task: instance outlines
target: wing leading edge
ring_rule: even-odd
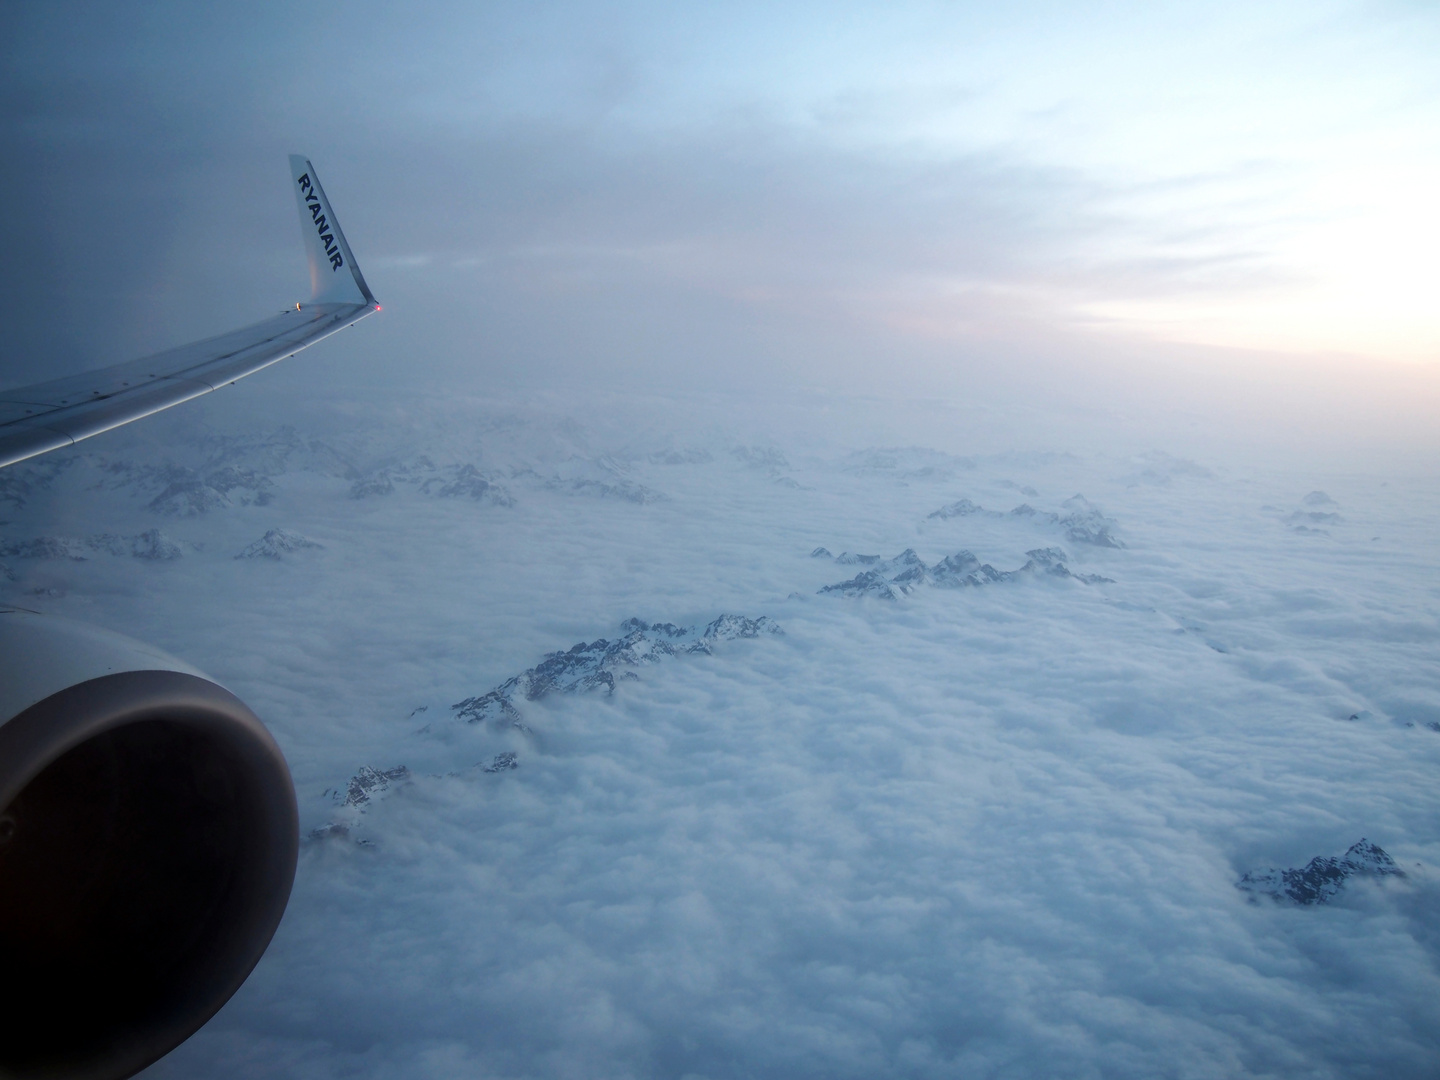
[[[151,356],[67,378],[0,391],[0,468],[62,447],[216,390],[291,355],[380,309],[361,274],[312,166],[304,157],[290,157],[311,273],[312,301],[254,325]]]

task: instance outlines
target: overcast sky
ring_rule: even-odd
[[[461,369],[492,379],[558,371],[611,375],[791,374],[810,380],[902,369],[941,381],[1013,367],[1117,362],[1207,370],[1270,364],[1290,378],[1318,366],[1391,379],[1398,360],[1430,382],[1440,351],[1440,205],[1434,197],[1440,140],[1440,13],[1423,3],[723,5],[706,9],[660,4],[365,4],[7,5],[0,40],[4,270],[0,379],[13,384],[117,360],[248,322],[298,297],[305,283],[283,155],[300,150],[314,159],[386,314],[350,343],[357,365],[442,382]]]

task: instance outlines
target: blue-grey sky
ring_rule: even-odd
[[[1440,16],[1430,4],[1381,3],[1032,4],[533,5],[383,4],[11,5],[3,18],[4,315],[0,357],[5,382],[95,365],[242,323],[291,300],[303,285],[283,157],[296,149],[315,159],[387,315],[358,347],[427,369],[493,373],[572,367],[598,371],[864,370],[882,357],[940,377],[979,367],[1091,356],[1244,365],[1272,356],[1374,366],[1440,360],[1440,210],[1433,196],[1440,157]]]

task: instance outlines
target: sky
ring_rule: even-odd
[[[13,5],[4,16],[5,264],[0,360],[7,382],[127,357],[253,319],[300,289],[283,154],[299,149],[316,161],[399,339],[427,353],[424,375],[512,379],[533,372],[701,380],[721,362],[744,377],[861,381],[883,364],[954,383],[1001,366],[1298,371],[1339,368],[1381,380],[1432,380],[1440,350],[1435,175],[1440,162],[1440,18],[1430,5],[1409,3],[858,5],[390,5],[311,5],[302,21],[285,5]]]

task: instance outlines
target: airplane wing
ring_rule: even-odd
[[[312,166],[306,158],[292,155],[290,161],[310,269],[311,300],[255,325],[147,357],[72,377],[0,391],[0,468],[68,445],[228,385],[351,325],[380,308],[368,288]]]

